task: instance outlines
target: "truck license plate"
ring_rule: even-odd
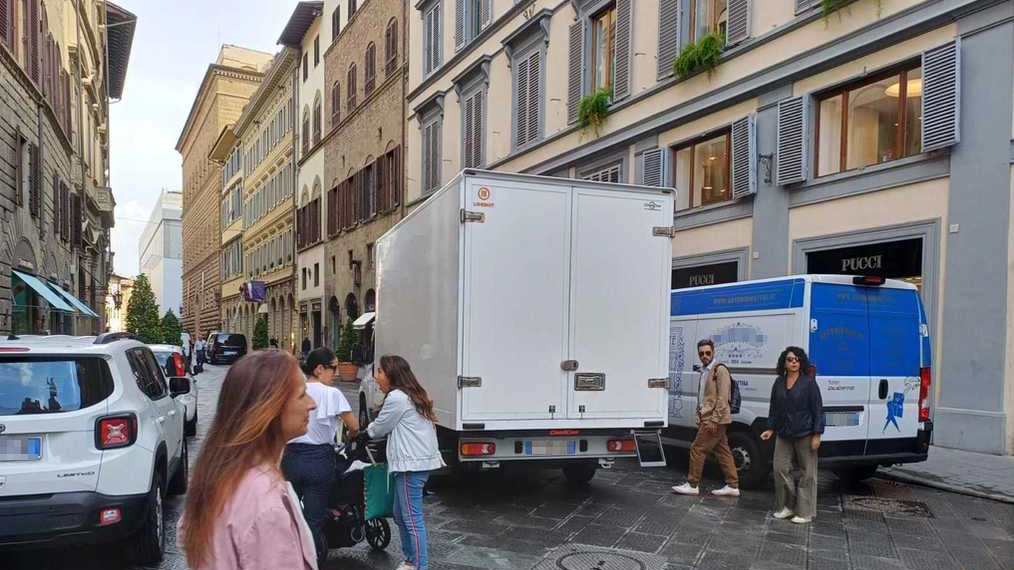
[[[532,456],[552,456],[575,455],[577,451],[576,441],[572,440],[526,440],[524,445],[525,451],[525,455]]]
[[[41,438],[27,438],[11,437],[7,437],[0,437],[0,461],[36,461],[41,459]]]

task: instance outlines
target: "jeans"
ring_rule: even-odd
[[[417,570],[428,570],[427,538],[422,509],[423,488],[429,476],[428,472],[398,472],[393,474],[394,480],[394,499],[393,514],[400,531],[402,550],[405,560],[414,565]]]
[[[286,445],[281,465],[284,476],[292,485],[303,506],[303,514],[312,534],[317,552],[321,553],[325,545],[323,529],[327,514],[329,494],[334,481],[336,456],[333,446],[329,444],[319,445],[296,443]]]
[[[797,515],[804,518],[812,518],[816,516],[817,491],[817,466],[818,452],[811,450],[812,435],[797,439],[776,437],[773,463],[775,484],[775,512],[787,507]],[[797,487],[793,471],[794,467],[798,467],[801,473]]]

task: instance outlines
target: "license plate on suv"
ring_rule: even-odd
[[[35,461],[40,460],[42,456],[41,449],[41,438],[5,436],[0,436],[0,461]]]

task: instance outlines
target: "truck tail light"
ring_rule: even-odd
[[[883,276],[869,275],[859,276],[853,278],[853,283],[857,285],[878,286],[885,284],[886,280]]]
[[[496,444],[491,442],[472,442],[468,443],[462,443],[460,446],[461,455],[467,457],[473,457],[494,455],[496,452]]]
[[[930,412],[927,401],[931,384],[931,367],[922,367],[920,371],[919,412],[919,422],[929,421],[930,417]]]
[[[185,362],[183,357],[181,353],[173,352],[172,355],[172,359],[174,363],[176,370],[175,376],[186,376]]]
[[[624,453],[637,451],[634,439],[624,439],[622,440],[609,440],[607,444],[607,450],[610,452],[620,452]]]
[[[133,444],[137,438],[137,420],[134,414],[126,415],[112,416],[100,418],[96,421],[95,440],[96,448],[103,450],[127,447]]]

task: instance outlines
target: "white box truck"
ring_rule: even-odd
[[[609,467],[617,457],[642,457],[661,451],[657,433],[668,421],[667,406],[671,248],[674,197],[672,189],[591,182],[562,178],[467,170],[429,198],[376,242],[377,306],[375,321],[376,355],[397,354],[406,358],[435,403],[441,446],[451,465],[494,468],[507,461],[537,461],[560,468],[575,482],[590,480],[599,466]],[[370,374],[360,389],[360,405],[367,420],[376,413],[383,399]]]

